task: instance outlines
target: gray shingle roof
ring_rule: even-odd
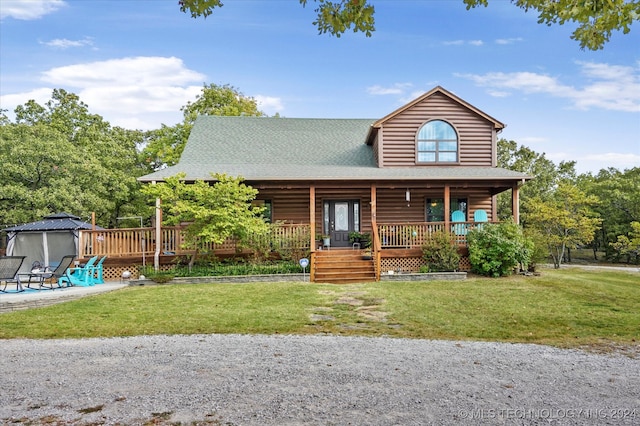
[[[47,216],[42,220],[3,229],[6,232],[18,232],[67,230],[92,229],[92,224],[80,220],[80,217],[63,212]],[[100,227],[96,226],[96,229],[105,229]]]
[[[310,119],[286,118],[199,116],[178,164],[142,177],[141,181],[160,181],[181,172],[185,173],[187,180],[211,180],[211,172],[225,173],[232,176],[241,176],[248,181],[313,180],[368,180],[372,179],[399,180],[445,179],[450,180],[498,179],[510,180],[525,178],[524,174],[498,168],[458,166],[454,167],[378,168],[375,163],[372,147],[364,144],[375,119]]]

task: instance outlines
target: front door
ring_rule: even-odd
[[[355,231],[359,231],[360,227],[360,223],[359,200],[332,200],[324,202],[324,232],[331,237],[330,247],[347,247],[351,246],[349,239],[349,233]]]

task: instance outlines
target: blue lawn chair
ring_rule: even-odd
[[[476,222],[476,229],[482,229],[483,225],[481,223],[488,222],[488,218],[487,214],[485,210],[479,209],[474,212],[474,222]]]
[[[465,214],[461,210],[457,210],[451,213],[451,221],[454,222],[453,227],[453,232],[454,230],[455,235],[460,236],[467,234],[467,229],[465,223],[456,224],[455,222],[465,222]]]
[[[95,285],[94,275],[95,271],[94,265],[98,257],[99,256],[93,256],[83,267],[71,268],[69,270],[70,272],[64,277],[60,277],[60,285],[65,282],[67,282],[67,285],[80,286],[91,286]]]
[[[96,265],[95,264],[94,271],[93,280],[94,284],[104,284],[103,264],[107,256],[105,256],[100,259]]]

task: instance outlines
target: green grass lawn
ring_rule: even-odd
[[[563,347],[638,345],[640,325],[640,281],[638,273],[563,270],[546,270],[538,277],[515,276],[497,279],[471,277],[464,281],[408,282],[384,282],[353,285],[325,285],[305,283],[268,283],[168,285],[133,287],[51,306],[0,315],[0,338],[70,338],[124,336],[159,334],[233,333],[290,334],[328,334],[542,343]]]

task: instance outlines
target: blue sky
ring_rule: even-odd
[[[489,6],[467,11],[462,0],[373,0],[376,10],[376,30],[371,38],[349,32],[340,38],[317,34],[313,1],[305,9],[295,0],[229,0],[206,19],[194,19],[180,12],[176,0],[0,0],[0,108],[11,110],[30,99],[46,103],[55,87],[74,92],[95,112],[114,125],[132,129],[151,129],[174,124],[183,119],[179,108],[195,98],[204,84],[229,84],[258,100],[262,111],[287,117],[380,118],[439,84],[508,126],[499,136],[527,146],[555,161],[576,160],[579,173],[607,167],[622,169],[640,166],[640,25],[636,22],[627,36],[616,32],[602,51],[584,51],[569,37],[574,27],[538,25],[535,13],[526,13],[506,0],[490,0]]]

